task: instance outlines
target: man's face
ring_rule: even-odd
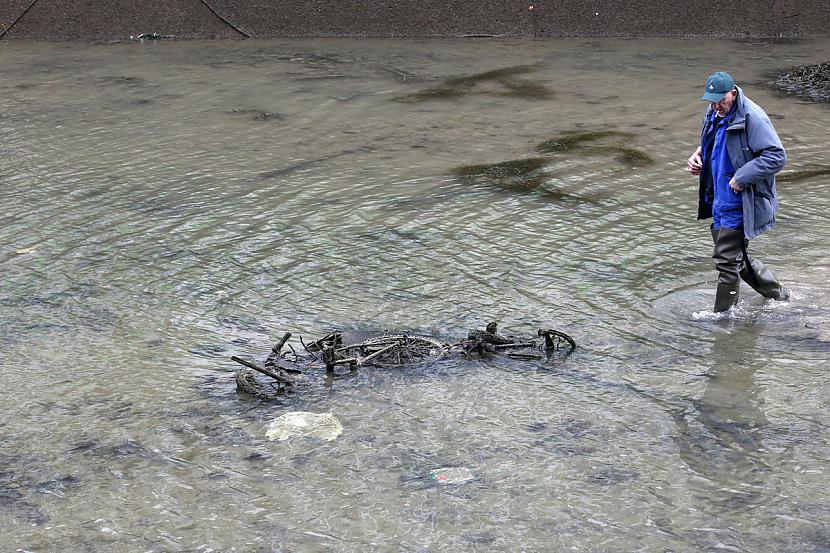
[[[718,116],[724,116],[729,113],[734,103],[737,94],[735,90],[732,90],[725,95],[719,102],[712,102],[710,103],[713,110],[717,112]]]

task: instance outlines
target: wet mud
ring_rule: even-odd
[[[613,140],[622,141],[630,139],[635,135],[631,133],[614,130],[603,130],[599,131],[583,132],[573,131],[564,133],[561,135],[543,142],[539,144],[536,148],[539,152],[546,153],[557,153],[573,151],[581,147],[587,143],[596,143],[602,141]]]

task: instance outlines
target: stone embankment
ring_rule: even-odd
[[[262,0],[157,0],[153,2],[118,0],[99,2],[64,0],[3,0],[0,4],[0,33],[3,40],[26,39],[65,40],[121,40],[144,33],[156,33],[184,38],[290,37],[465,37],[469,36],[558,37],[610,36],[621,37],[661,36],[682,37],[694,36],[792,38],[830,35],[830,0],[766,0],[747,2],[714,3],[710,0],[556,0],[388,0],[382,3],[359,0],[286,0],[266,2]]]

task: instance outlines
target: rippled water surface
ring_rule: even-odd
[[[0,47],[0,192],[0,331],[3,416],[0,429],[0,549],[31,551],[828,551],[830,427],[828,245],[830,108],[776,95],[764,85],[773,70],[824,60],[827,40],[776,44],[705,41],[331,41],[164,42],[105,45],[5,43]],[[779,184],[782,208],[778,227],[750,246],[794,290],[791,303],[767,303],[746,287],[738,310],[723,320],[710,315],[715,278],[706,223],[695,221],[696,183],[684,163],[696,144],[704,78],[725,66],[772,117],[791,158]],[[493,320],[511,334],[548,326],[568,332],[581,345],[574,355],[548,364],[455,356],[433,365],[404,369],[367,369],[326,386],[322,371],[306,373],[294,394],[268,404],[235,392],[233,355],[261,360],[283,332],[317,338],[329,330],[414,331],[453,341]],[[335,440],[298,437],[270,442],[264,434],[272,420],[290,411],[332,412],[344,427]],[[539,157],[530,175],[513,174],[511,167],[470,168]],[[574,132],[599,132],[571,147],[539,148]],[[466,476],[455,485],[430,478],[439,469]]]

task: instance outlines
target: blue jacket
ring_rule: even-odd
[[[735,112],[727,130],[727,151],[735,172],[735,180],[743,186],[742,197],[744,233],[747,238],[751,239],[770,229],[775,223],[775,214],[778,207],[775,174],[783,168],[787,160],[786,152],[768,116],[760,107],[745,96],[740,88],[736,86],[737,92]],[[713,195],[711,190],[706,189],[711,179],[705,179],[705,169],[701,173],[699,194],[698,219],[704,219],[712,217],[711,199]],[[711,105],[704,116],[701,132],[701,147],[710,123]]]

